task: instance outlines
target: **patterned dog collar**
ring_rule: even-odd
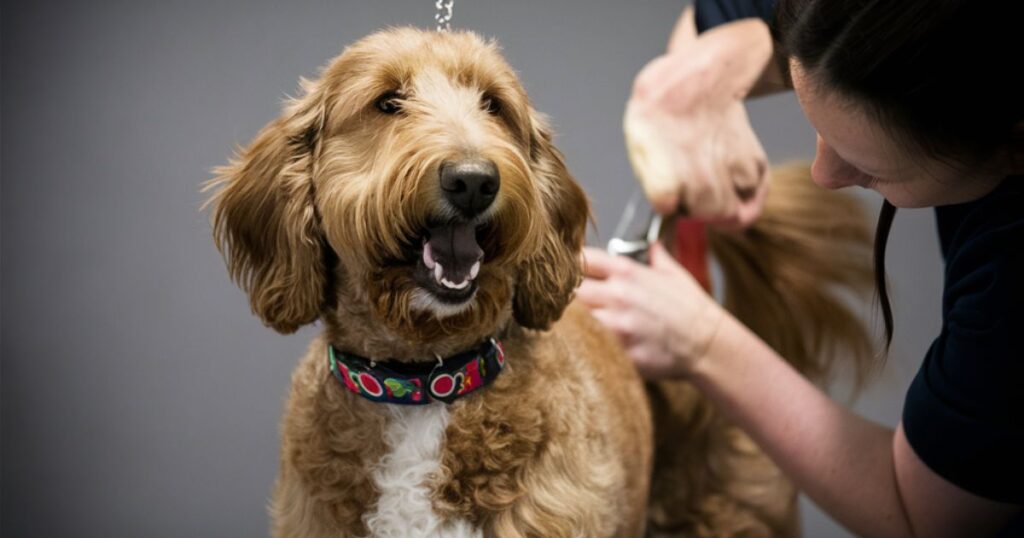
[[[362,357],[341,352],[328,345],[328,354],[331,373],[347,389],[372,401],[408,405],[421,405],[437,401],[450,403],[489,384],[499,375],[505,364],[504,351],[500,343],[492,337],[474,349],[431,363],[396,363],[386,366]]]

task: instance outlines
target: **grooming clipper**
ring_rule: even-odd
[[[648,263],[648,249],[661,238],[662,216],[655,211],[648,201],[642,190],[635,189],[628,202],[612,237],[607,245],[607,251],[612,254],[626,256],[642,263]]]

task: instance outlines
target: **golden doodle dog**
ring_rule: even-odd
[[[269,326],[285,334],[318,320],[324,328],[295,370],[283,424],[280,469],[270,509],[275,537],[410,536],[590,537],[791,535],[797,533],[795,490],[751,441],[729,424],[685,381],[643,385],[615,338],[570,300],[582,274],[579,256],[589,212],[585,195],[569,174],[543,118],[530,105],[523,88],[494,45],[468,32],[430,32],[401,27],[374,34],[347,48],[272,122],[211,181],[214,235],[232,276],[249,295],[252,309]],[[817,359],[845,346],[864,356],[866,332],[830,288],[863,289],[871,277],[861,250],[869,241],[861,213],[852,200],[811,186],[804,168],[780,169],[760,223],[744,233],[709,232],[709,242],[726,275],[726,306],[809,375],[824,375],[830,365]],[[812,340],[803,340],[797,326],[814,327]],[[831,232],[821,234],[821,222],[833,222]]]
[[[531,108],[523,88],[495,47],[470,33],[441,33],[402,28],[374,34],[349,47],[294,99],[214,180],[214,234],[233,278],[248,292],[253,310],[269,326],[286,334],[318,319],[325,327],[295,371],[283,425],[280,470],[271,508],[275,536],[485,536],[590,537],[643,535],[652,450],[651,420],[643,386],[625,354],[580,306],[566,309],[582,274],[579,258],[589,212],[586,196],[568,173],[543,118]]]

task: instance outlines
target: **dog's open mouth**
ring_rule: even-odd
[[[464,303],[471,298],[477,288],[475,281],[479,273],[484,253],[477,240],[477,225],[472,222],[454,222],[428,227],[422,243],[422,254],[413,275],[418,284],[429,291],[441,301],[452,304]]]

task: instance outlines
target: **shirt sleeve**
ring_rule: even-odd
[[[986,207],[967,217],[958,229],[947,259],[945,292],[943,298],[943,329],[932,345],[907,393],[903,414],[903,426],[908,440],[917,455],[930,469],[951,482],[980,496],[1001,502],[1024,503],[1024,320],[1024,221],[1019,210],[1005,204],[1001,207]]]
[[[776,0],[694,0],[696,26],[700,33],[719,25],[745,18],[762,18],[767,24],[772,22]]]

